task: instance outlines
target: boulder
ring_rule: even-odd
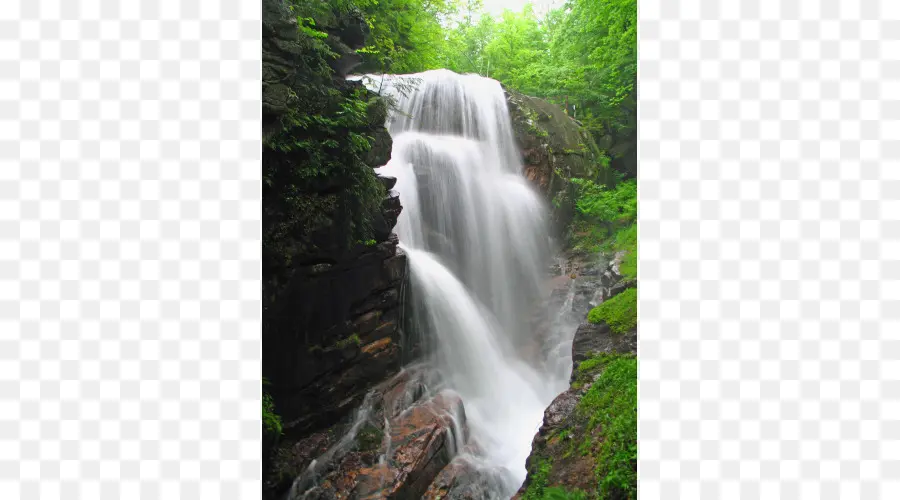
[[[450,461],[455,452],[454,443],[462,438],[465,416],[461,399],[453,392],[443,391],[425,403],[411,407],[390,423],[391,450],[389,460],[384,464],[360,471],[357,483],[350,496],[362,499],[375,498],[420,499],[434,478]]]
[[[598,179],[602,183],[611,183],[615,180],[613,170],[600,166],[601,152],[591,135],[575,120],[569,117],[562,108],[545,100],[525,95],[506,87],[507,102],[515,137],[522,153],[525,176],[551,204],[551,219],[557,230],[561,231],[568,226],[575,212],[576,189],[569,179],[576,178]]]

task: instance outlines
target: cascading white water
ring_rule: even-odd
[[[529,318],[540,296],[549,255],[545,205],[526,182],[503,91],[497,81],[474,75],[459,75],[443,69],[419,74],[366,79],[369,86],[397,100],[387,124],[394,143],[390,162],[379,170],[379,174],[395,177],[403,209],[395,229],[409,260],[418,332],[432,343],[429,350],[447,382],[463,398],[472,439],[481,453],[475,462],[507,472],[502,490],[493,494],[509,497],[525,478],[525,462],[546,406],[567,385],[567,373],[546,369],[546,364],[527,353],[535,341]]]

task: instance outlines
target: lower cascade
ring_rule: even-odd
[[[344,437],[336,441],[295,480],[287,499],[349,498],[511,498],[526,479],[526,461],[546,408],[568,385],[573,324],[559,320],[541,331],[534,318],[545,312],[546,296],[545,282],[551,254],[547,205],[526,180],[503,89],[496,80],[439,70],[412,75],[362,77],[364,83],[394,103],[386,125],[394,143],[389,162],[376,171],[382,176],[394,178],[403,208],[395,229],[409,264],[408,286],[404,293],[404,340],[424,354],[397,376],[373,389],[357,412]],[[364,466],[355,458],[338,460],[353,453],[353,441],[372,452]]]

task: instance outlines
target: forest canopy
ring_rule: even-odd
[[[476,73],[496,79],[508,87],[561,105],[591,132],[612,161],[612,167],[628,178],[636,176],[636,47],[637,9],[636,0],[569,0],[560,7],[540,16],[530,4],[518,12],[506,10],[499,17],[484,13],[482,0],[330,0],[326,2],[294,1],[306,5],[307,16],[325,15],[325,11],[359,11],[371,30],[368,45],[358,51],[364,57],[358,72],[403,74],[445,68],[461,73]]]

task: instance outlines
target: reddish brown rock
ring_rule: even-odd
[[[419,499],[434,478],[453,456],[452,443],[457,439],[455,418],[464,419],[462,401],[456,393],[444,391],[425,403],[414,406],[391,422],[391,454],[387,465],[360,471],[357,485],[354,491],[355,498],[380,498]]]
[[[379,399],[362,420],[356,420],[356,436],[345,440],[331,439],[327,442],[332,445],[336,442],[343,445],[325,449],[305,440],[302,459],[293,464],[295,472],[311,462],[310,454],[319,461],[313,478],[308,472],[295,486],[294,494],[303,494],[306,500],[368,499],[420,499],[435,478],[454,456],[456,441],[464,441],[466,432],[464,411],[460,397],[453,391],[443,391],[431,398],[420,401],[403,410],[400,405],[418,392],[418,384],[424,384],[425,370],[412,369],[405,371],[377,388],[367,400]],[[385,450],[384,427],[373,423],[384,421],[386,415],[389,420],[389,447]],[[335,435],[342,435],[350,428],[343,428]],[[311,453],[312,447],[318,451],[318,458]]]

